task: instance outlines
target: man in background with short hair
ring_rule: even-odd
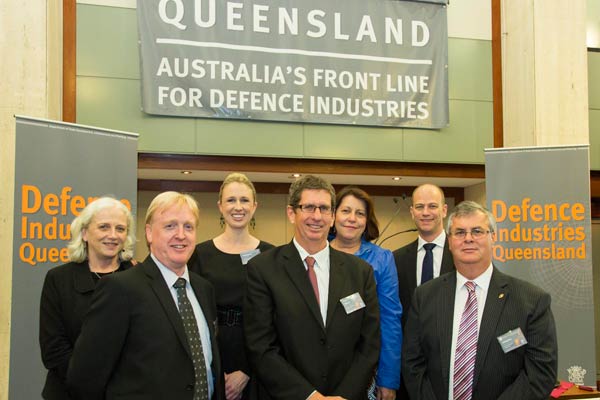
[[[448,249],[448,244],[443,224],[447,213],[447,206],[442,189],[435,185],[429,184],[424,184],[417,187],[412,194],[410,212],[419,236],[416,240],[393,252],[398,274],[399,290],[403,311],[402,326],[405,326],[413,292],[419,285],[454,269],[451,254]],[[431,251],[432,262],[427,265],[427,252]],[[425,247],[431,247],[428,251]]]

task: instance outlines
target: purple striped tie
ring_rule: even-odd
[[[453,388],[453,396],[454,400],[470,400],[472,396],[474,371],[477,347],[478,331],[478,307],[474,281],[469,281],[464,284],[468,291],[468,296],[461,319],[456,348],[455,356]]]

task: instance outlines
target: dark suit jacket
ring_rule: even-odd
[[[69,367],[67,381],[74,398],[84,400],[119,399],[155,399],[192,400],[195,377],[192,358],[178,310],[171,294],[157,266],[150,256],[141,264],[125,272],[100,280],[74,350]],[[215,399],[222,399],[224,389],[219,356],[215,338],[216,309],[213,288],[208,282],[194,273],[190,273],[190,282],[209,326],[212,348],[212,373],[215,379]]]
[[[411,301],[413,293],[417,286],[417,257],[418,239],[398,249],[393,252],[395,262],[398,273],[399,293],[403,311],[402,320],[402,326],[406,327],[407,318],[411,305]],[[444,247],[440,275],[450,272],[454,270],[454,265],[452,255],[449,250],[447,239]]]
[[[520,400],[547,399],[554,385],[557,371],[557,345],[554,319],[550,307],[550,296],[539,288],[527,282],[506,275],[494,268],[480,326],[474,375],[473,400]],[[412,400],[429,399],[448,400],[454,304],[456,285],[456,273],[449,273],[429,282],[416,289],[403,343],[403,376]],[[528,344],[505,354],[496,338],[515,328],[521,328]]]
[[[80,263],[72,262],[50,269],[46,275],[41,295],[40,310],[40,330],[39,339],[42,359],[45,367],[49,370],[42,393],[42,398],[50,400],[69,400],[69,396],[65,382],[68,365],[76,339],[79,335],[84,316],[88,309],[96,284],[92,276],[87,261]],[[123,262],[119,269],[124,270],[128,269],[133,265],[129,262]]]
[[[244,325],[250,360],[266,392],[259,392],[258,399],[292,399],[305,400],[315,389],[325,395],[339,395],[351,400],[365,399],[367,388],[373,376],[379,354],[380,342],[378,305],[372,268],[365,262],[357,257],[330,248],[330,275],[328,309],[325,327],[307,272],[294,245],[290,243],[261,254],[251,260],[248,267],[248,286],[244,314]],[[366,306],[349,314],[343,308],[340,299],[358,292]]]

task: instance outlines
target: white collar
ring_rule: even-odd
[[[418,250],[422,249],[424,244],[431,243],[433,243],[442,248],[444,247],[446,240],[446,235],[445,231],[442,230],[442,231],[433,241],[429,242],[425,241],[419,234],[418,241],[418,245],[417,250]]]
[[[307,256],[310,256],[314,258],[318,267],[327,267],[328,263],[330,251],[329,242],[326,242],[325,248],[314,254],[309,254],[297,241],[295,237],[293,239],[293,243],[297,250],[299,254],[302,261],[304,261]]]
[[[493,267],[491,263],[488,267],[484,272],[474,279],[470,280],[465,277],[457,271],[456,273],[457,281],[457,288],[461,288],[468,281],[473,281],[478,286],[482,289],[487,292],[489,287],[493,271]]]
[[[190,282],[189,278],[189,274],[188,269],[186,264],[183,274],[179,276],[174,272],[168,268],[163,264],[151,253],[152,260],[153,259],[162,275],[169,288],[171,288],[180,277],[185,279],[187,283]]]

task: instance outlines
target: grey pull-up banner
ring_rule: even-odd
[[[558,342],[558,378],[581,384],[596,385],[595,339],[591,231],[589,145],[572,145],[566,146],[486,149],[486,166],[485,170],[487,203],[497,222],[496,242],[493,248],[493,264],[505,272],[531,282],[547,291],[552,296],[552,309],[556,322]]]
[[[442,128],[448,124],[447,11],[445,1],[353,0],[269,0],[144,0],[137,3],[142,85],[142,108],[146,113],[175,116],[226,118],[423,128]]]
[[[137,203],[137,134],[66,123],[16,116],[15,180],[12,289],[9,400],[40,399],[47,371],[42,363],[39,345],[39,313],[41,292],[45,275],[50,268],[68,262],[67,244],[71,237],[70,224],[88,203],[103,195],[111,195],[125,204],[135,216]],[[65,337],[56,337],[56,343],[69,342]],[[69,350],[63,346],[57,345],[62,352]]]

